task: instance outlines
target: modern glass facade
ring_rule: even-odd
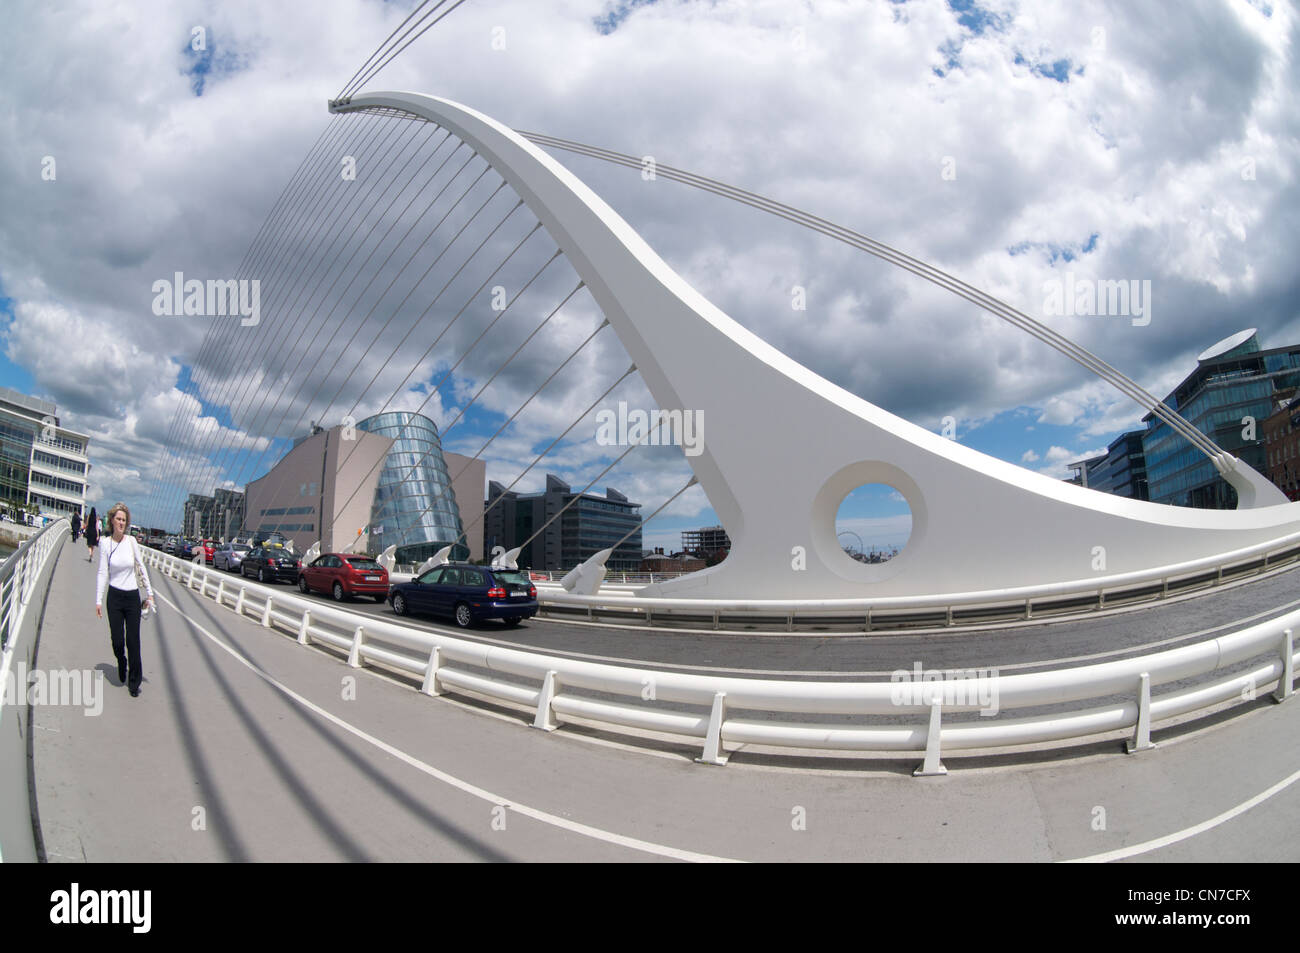
[[[1109,445],[1107,454],[1087,463],[1087,486],[1092,489],[1134,499],[1147,500],[1149,492],[1145,456],[1143,449],[1144,431],[1132,431],[1122,435]]]
[[[396,546],[396,560],[400,563],[420,563],[447,545],[453,545],[452,559],[467,560],[470,551],[461,539],[463,528],[436,427],[432,420],[415,413],[402,411],[382,413],[359,422],[357,428],[395,440],[381,470],[372,508],[368,549],[373,556],[390,546]]]
[[[1226,451],[1233,454],[1261,473],[1267,472],[1265,449],[1258,436],[1247,441],[1247,418],[1261,424],[1273,414],[1275,393],[1300,385],[1300,347],[1262,351],[1254,334],[1233,349],[1201,360],[1196,368],[1164,402]],[[1143,442],[1150,498],[1154,502],[1206,508],[1236,508],[1236,492],[1219,475],[1207,457],[1158,418],[1148,414]]]

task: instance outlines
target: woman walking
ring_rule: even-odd
[[[117,503],[108,511],[110,534],[101,543],[95,607],[97,616],[103,618],[105,590],[107,585],[107,609],[113,650],[117,660],[119,680],[128,686],[132,697],[139,696],[142,677],[139,634],[141,615],[140,585],[145,589],[145,607],[153,607],[153,594],[136,538],[125,535],[130,522],[129,509],[122,503]]]
[[[88,547],[88,561],[92,561],[94,557],[99,533],[99,522],[95,507],[92,506],[85,525],[85,537]]]

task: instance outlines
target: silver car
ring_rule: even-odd
[[[243,559],[251,550],[250,546],[238,543],[223,543],[214,550],[213,557],[213,568],[235,572],[239,571]]]

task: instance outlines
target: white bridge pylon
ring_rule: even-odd
[[[1152,571],[1249,547],[1300,532],[1300,507],[1236,458],[1215,459],[1249,508],[1230,511],[1191,509],[1133,500],[1076,487],[980,453],[918,427],[838,387],[786,356],[723,313],[672,270],[616,212],[555,159],[502,124],[465,106],[422,94],[393,92],[361,95],[330,106],[335,113],[389,107],[436,122],[476,150],[506,179],[558,244],[620,338],[660,409],[691,411],[703,421],[702,453],[685,456],[733,543],[729,556],[717,566],[639,590],[639,595],[738,600],[867,598],[989,592],[992,601],[1005,589],[1104,582],[1106,576]],[[901,554],[883,564],[863,564],[846,555],[836,538],[835,519],[845,495],[868,482],[897,488],[912,510],[912,536]],[[871,341],[847,342],[869,359]]]

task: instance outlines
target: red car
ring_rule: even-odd
[[[301,569],[298,582],[299,588],[304,594],[313,591],[330,593],[336,601],[343,601],[345,597],[370,596],[377,602],[384,602],[388,596],[389,582],[387,570],[371,557],[357,554],[327,553],[320,556],[309,565]]]
[[[210,565],[213,563],[214,557],[215,544],[213,540],[209,539],[205,539],[200,541],[198,545],[203,549],[206,563]]]

